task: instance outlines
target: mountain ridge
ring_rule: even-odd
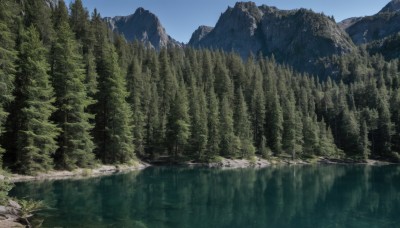
[[[341,55],[353,51],[356,47],[348,36],[336,23],[333,19],[306,9],[290,10],[280,10],[275,7],[271,7],[266,5],[258,6],[252,2],[237,2],[233,8],[229,7],[220,17],[214,28],[199,40],[195,31],[188,46],[217,49],[221,49],[229,52],[233,50],[245,58],[251,53],[256,54],[261,53],[266,56],[274,55],[278,61],[289,64],[300,70],[305,70],[312,67],[313,63],[319,58],[334,55]]]
[[[339,23],[339,24],[349,35],[352,39],[354,43],[358,45],[365,44],[370,42],[379,40],[394,35],[400,31],[400,0],[392,0],[378,12],[373,15],[363,17],[346,19]]]
[[[158,50],[163,49],[161,48],[181,47],[184,45],[177,41],[168,35],[165,29],[156,15],[145,9],[140,7],[132,14],[127,16],[123,16],[109,17],[103,19],[108,23],[108,25],[112,31],[117,32],[123,34],[125,38],[129,41],[137,40],[142,42],[149,46]]]

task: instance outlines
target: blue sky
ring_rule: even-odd
[[[228,6],[233,6],[237,0],[83,0],[84,5],[91,13],[95,7],[100,12],[102,16],[125,16],[133,13],[139,6],[149,10],[158,16],[169,35],[179,41],[184,42],[188,41],[193,31],[202,25],[214,26],[222,12],[226,10]],[[327,15],[333,15],[338,22],[349,17],[371,15],[376,13],[387,4],[390,0],[254,0],[259,5],[265,4],[269,6],[275,6],[281,9],[291,9],[302,8],[311,9],[317,12],[323,12]],[[66,0],[67,4],[74,0]]]

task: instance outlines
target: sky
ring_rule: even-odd
[[[233,6],[239,0],[83,0],[84,5],[91,13],[95,7],[103,17],[124,16],[134,13],[138,7],[142,7],[157,15],[169,35],[178,41],[186,43],[188,42],[192,34],[200,25],[215,26],[220,15],[226,10],[228,6]],[[302,8],[311,9],[316,12],[322,12],[329,16],[333,15],[337,22],[350,17],[373,15],[385,6],[390,0],[252,0],[258,5],[262,5],[275,6],[280,9],[295,9]],[[67,4],[73,0],[66,0]]]

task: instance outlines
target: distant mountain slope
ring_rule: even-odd
[[[255,3],[251,2],[237,2],[233,8],[229,7],[220,17],[214,29],[209,32],[199,39],[198,32],[194,33],[189,45],[196,47],[205,47],[238,52],[241,56],[245,58],[251,53],[256,54],[261,53],[265,55],[274,55],[278,61],[288,63],[299,69],[304,70],[312,66],[314,61],[319,58],[334,55],[339,55],[350,52],[355,49],[355,46],[347,34],[330,18],[320,14],[304,9],[287,11],[278,9],[274,7],[263,6],[257,7]]]
[[[191,38],[188,44],[197,45],[200,40],[201,40],[213,30],[213,27],[205,26],[199,26],[199,28],[193,33]]]
[[[347,23],[352,19],[347,19],[339,23],[346,31],[352,39],[354,43],[358,45],[361,44],[368,43],[372,41],[379,40],[389,36],[394,35],[400,31],[400,0],[393,0],[386,5],[381,11],[374,15],[365,17],[359,18],[348,26],[343,26]]]
[[[393,0],[389,2],[379,13],[390,12],[399,12],[400,10],[400,0]]]
[[[105,18],[111,29],[116,32],[123,34],[128,41],[138,40],[143,42],[158,50],[165,47],[181,47],[182,44],[171,38],[166,32],[159,19],[154,14],[149,11],[142,8],[138,8],[133,15],[125,16],[119,16],[111,18]]]

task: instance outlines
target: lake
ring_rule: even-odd
[[[259,169],[242,169],[226,170],[202,168],[164,167],[151,167],[144,170],[130,173],[83,180],[71,180],[17,183],[10,195],[23,198],[42,200],[51,208],[40,213],[37,217],[45,219],[42,227],[153,227],[157,228],[170,227],[230,227],[349,227],[400,227],[400,166],[328,165],[317,165],[315,166],[289,166]]]

